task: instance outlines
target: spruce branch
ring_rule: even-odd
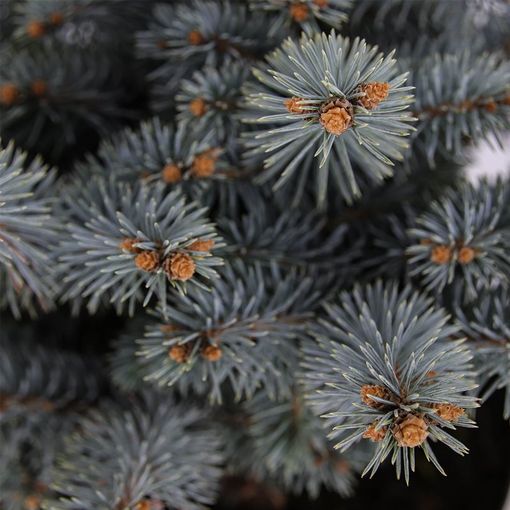
[[[413,243],[408,249],[410,274],[419,276],[427,289],[439,293],[456,281],[460,284],[467,300],[477,296],[478,289],[487,289],[497,281],[507,282],[510,269],[510,259],[508,255],[509,239],[508,225],[501,220],[505,206],[505,190],[508,185],[505,181],[500,180],[493,184],[483,181],[477,185],[463,183],[456,189],[450,189],[438,200],[432,202],[429,208],[416,219],[416,226],[408,232]]]
[[[225,391],[232,392],[238,400],[244,397],[251,397],[259,387],[273,398],[288,394],[290,375],[298,360],[298,340],[303,337],[306,324],[324,294],[324,278],[312,278],[296,271],[284,272],[276,268],[266,269],[237,261],[224,266],[209,293],[197,288],[190,288],[185,296],[170,295],[166,306],[168,320],[163,316],[161,308],[157,309],[154,318],[146,327],[144,336],[130,339],[132,344],[136,341],[138,360],[125,357],[127,364],[138,364],[140,371],[148,382],[162,386],[176,386],[181,393],[206,394],[211,402],[222,402]],[[119,347],[129,354],[128,338]]]
[[[468,337],[474,356],[475,364],[480,381],[481,397],[484,402],[498,389],[504,389],[505,393],[503,415],[506,420],[510,419],[510,327],[508,320],[510,309],[510,297],[507,289],[502,286],[489,292],[482,293],[472,306],[467,306],[457,303],[455,310],[455,316],[460,325],[463,334]]]
[[[250,75],[250,70],[244,63],[228,59],[220,68],[206,67],[194,73],[191,79],[183,80],[176,96],[178,119],[192,125],[196,131],[204,135],[212,130],[212,137],[216,144],[223,147],[228,146],[234,152],[240,136],[240,119],[242,100],[241,88]]]
[[[248,157],[260,158],[264,154],[265,170],[260,177],[260,181],[278,177],[275,189],[291,182],[301,191],[311,174],[316,176],[315,186],[318,203],[324,204],[330,178],[345,201],[360,197],[359,177],[354,174],[352,162],[358,163],[361,171],[373,182],[380,182],[392,174],[393,161],[402,159],[402,151],[407,145],[402,138],[410,133],[412,117],[404,111],[412,100],[409,87],[403,87],[407,75],[398,73],[392,53],[386,56],[360,39],[349,40],[333,33],[329,35],[317,34],[311,38],[305,35],[297,42],[289,39],[266,59],[270,67],[267,72],[257,69],[253,72],[260,83],[246,86],[247,99],[251,109],[245,121],[261,126],[257,132],[246,134],[246,144],[249,148]]]
[[[52,158],[60,157],[65,148],[77,147],[80,139],[95,133],[106,134],[133,115],[125,106],[126,93],[119,80],[122,76],[112,72],[110,61],[102,53],[87,52],[46,43],[33,49],[17,51],[12,49],[4,56],[10,65],[0,67],[0,97],[1,133],[16,140],[17,144],[27,149],[38,151]]]
[[[442,309],[432,306],[432,300],[414,291],[408,286],[401,290],[395,284],[378,281],[374,285],[356,286],[352,292],[342,292],[337,299],[324,305],[324,315],[311,330],[313,340],[303,348],[303,380],[315,413],[324,418],[330,431],[330,439],[338,441],[336,447],[343,451],[364,438],[377,443],[376,451],[364,472],[374,474],[385,459],[389,457],[395,466],[398,479],[403,472],[407,484],[415,465],[415,449],[419,447],[440,472],[444,473],[431,448],[429,440],[442,442],[461,455],[467,454],[467,448],[448,432],[459,426],[472,426],[473,422],[465,415],[465,410],[477,406],[477,400],[468,393],[475,387],[470,361],[471,353],[462,340],[454,341],[452,335],[458,334],[458,328],[448,323],[448,316]]]
[[[193,129],[189,123],[180,123],[176,126],[163,124],[157,117],[144,122],[135,130],[129,128],[101,144],[97,159],[89,161],[83,171],[87,171],[89,165],[94,172],[104,174],[106,168],[110,174],[123,181],[141,181],[149,183],[162,182],[169,185],[188,184],[211,178],[224,178],[228,173],[229,166],[224,154],[224,146],[218,144],[218,139],[214,139],[213,133],[201,133]]]
[[[256,478],[275,483],[287,492],[297,494],[306,493],[309,497],[316,498],[323,487],[345,496],[352,494],[355,477],[369,457],[359,448],[341,455],[327,439],[321,420],[312,413],[298,388],[294,388],[289,399],[273,401],[263,393],[258,393],[243,405],[243,409],[246,413],[246,432],[249,436],[250,452],[249,458],[250,470]]]
[[[63,298],[78,304],[81,299],[86,300],[89,311],[93,314],[100,305],[110,301],[120,313],[127,304],[129,313],[133,315],[135,305],[140,301],[146,306],[154,295],[164,307],[168,286],[182,293],[192,284],[204,288],[216,274],[214,267],[221,264],[221,259],[212,255],[212,250],[222,246],[213,226],[206,218],[206,209],[186,200],[178,189],[168,193],[162,183],[148,185],[143,183],[132,186],[109,178],[94,177],[88,180],[84,174],[78,174],[65,190],[64,203],[68,220],[66,237],[60,245],[60,267],[66,289]]]
[[[249,0],[251,9],[272,12],[277,14],[285,21],[285,25],[291,28],[297,28],[309,33],[319,31],[322,24],[330,26],[337,29],[341,28],[348,18],[348,13],[352,5],[352,0]]]
[[[501,145],[500,135],[510,128],[510,64],[503,56],[496,53],[473,54],[467,50],[455,54],[433,55],[426,59],[418,59],[410,65],[412,70],[408,82],[416,87],[416,102],[413,108],[413,113],[418,119],[417,130],[413,135],[413,145],[424,154],[432,166],[437,153],[449,158],[462,155],[463,147],[467,141],[478,142],[493,136]]]
[[[80,421],[80,427],[66,439],[65,445],[54,469],[51,487],[58,496],[45,502],[44,508],[48,510],[61,510],[83,508],[100,510],[143,509],[156,501],[173,508],[186,508],[192,510],[203,510],[214,502],[221,473],[222,456],[220,452],[221,444],[218,431],[208,423],[208,414],[193,405],[178,404],[175,400],[155,394],[146,393],[132,401],[130,407],[111,404],[91,413]]]
[[[6,148],[0,148],[0,280],[2,291],[0,298],[0,308],[7,307],[18,317],[24,308],[33,314],[39,308],[43,310],[51,309],[57,288],[55,277],[55,262],[51,252],[58,240],[59,229],[57,221],[52,212],[54,200],[51,189],[54,182],[54,172],[45,167],[39,157],[26,165],[26,155],[17,150],[11,142]]]

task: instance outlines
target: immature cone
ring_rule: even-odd
[[[205,40],[202,34],[197,30],[192,30],[188,35],[188,42],[192,45],[198,45],[203,44]]]
[[[186,362],[189,358],[190,350],[187,345],[175,345],[170,348],[168,354],[169,358],[176,362],[181,364]]]
[[[451,404],[445,403],[440,404],[434,404],[433,408],[436,410],[438,416],[443,419],[447,421],[455,422],[465,413],[464,409],[458,406]]]
[[[199,239],[195,241],[189,246],[188,245],[188,250],[192,251],[203,252],[209,252],[214,246],[214,240],[210,239]]]
[[[165,261],[165,270],[170,278],[174,280],[185,281],[190,279],[194,275],[196,267],[195,263],[190,255],[183,253],[177,253]]]
[[[352,124],[352,106],[348,101],[340,100],[334,100],[322,106],[321,109],[320,121],[322,125],[327,132],[337,136],[345,132]]]
[[[369,111],[377,107],[381,101],[385,100],[388,96],[389,89],[390,87],[388,83],[384,82],[371,82],[360,85],[359,90],[365,94],[365,95],[358,98],[358,102]]]
[[[31,90],[34,95],[38,97],[41,97],[45,95],[47,91],[47,85],[45,81],[40,79],[33,81],[31,85]]]
[[[215,345],[207,345],[202,351],[201,353],[204,359],[205,359],[212,362],[218,361],[222,356],[222,352],[221,348]]]
[[[173,164],[168,164],[164,166],[161,172],[161,176],[162,180],[166,183],[171,184],[178,182],[182,179],[182,171],[177,165]]]
[[[10,106],[16,102],[20,95],[20,91],[16,85],[12,83],[7,83],[0,86],[0,103],[6,106]]]
[[[387,400],[389,399],[390,395],[387,389],[381,386],[377,385],[363,385],[360,390],[360,394],[362,402],[369,406],[374,408],[378,408],[384,405],[372,399],[369,395],[379,398]]]
[[[192,114],[196,117],[202,117],[207,111],[208,107],[206,101],[202,98],[194,98],[189,104],[189,109]]]
[[[364,433],[362,437],[366,439],[370,439],[373,442],[378,442],[383,440],[386,434],[387,428],[383,427],[379,429],[376,429],[377,425],[377,421],[368,426]]]
[[[45,34],[46,30],[44,23],[40,21],[31,21],[26,27],[26,31],[28,35],[32,38],[39,38],[43,36]]]
[[[396,424],[393,430],[393,434],[399,446],[413,448],[424,443],[424,442],[428,436],[428,426],[422,417],[410,414],[401,422]]]
[[[196,156],[193,161],[191,168],[191,172],[195,177],[200,178],[204,178],[208,177],[214,173],[215,169],[216,159],[217,159],[214,153],[209,151],[203,153]]]
[[[459,251],[458,255],[458,259],[461,264],[468,264],[474,260],[476,253],[474,249],[470,247],[466,246],[463,246]]]
[[[134,260],[136,267],[147,272],[152,272],[156,270],[159,266],[159,254],[154,251],[146,250],[137,255]]]
[[[432,249],[431,254],[431,261],[438,265],[442,265],[446,264],[450,261],[452,256],[452,252],[451,248],[445,245],[437,245]]]
[[[297,22],[302,22],[308,19],[309,13],[308,6],[304,3],[297,3],[291,4],[289,8],[290,14],[293,20]]]
[[[124,238],[118,246],[122,249],[121,250],[136,254],[141,253],[143,250],[139,248],[134,246],[136,244],[140,242],[141,242],[141,240],[136,238]]]

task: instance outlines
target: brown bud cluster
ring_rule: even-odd
[[[443,265],[449,263],[452,257],[452,250],[449,246],[443,245],[435,245],[432,249],[430,258],[432,262],[439,265]]]
[[[205,42],[205,38],[204,37],[199,30],[192,30],[192,31],[188,33],[188,42],[192,45],[200,45],[204,43]]]
[[[179,166],[175,164],[171,164],[169,163],[163,167],[161,173],[161,177],[164,182],[168,184],[172,184],[178,182],[182,179],[182,172]]]
[[[39,38],[46,34],[46,28],[44,23],[40,21],[35,20],[30,22],[29,22],[27,26],[26,27],[26,31],[29,37],[34,38]]]
[[[371,82],[360,85],[359,91],[365,94],[358,98],[358,103],[368,110],[371,110],[377,107],[381,101],[385,100],[388,96],[389,91],[390,87],[388,82]]]
[[[377,421],[368,426],[364,433],[362,437],[370,440],[373,442],[379,442],[383,440],[385,436],[387,431],[387,427],[381,427],[380,429],[376,429],[377,425]]]
[[[135,257],[134,261],[137,268],[147,272],[152,272],[159,268],[160,258],[158,252],[150,250],[145,250],[140,253]]]
[[[142,241],[140,240],[142,239],[134,238],[124,238],[118,246],[122,249],[120,250],[126,251],[130,253],[137,254],[141,253],[143,250],[134,246],[136,244]]]
[[[193,161],[190,170],[192,175],[197,178],[205,178],[210,176],[214,173],[217,159],[218,157],[218,151],[215,149],[210,149],[196,156]]]
[[[460,263],[464,265],[467,264],[471,263],[474,259],[476,255],[476,253],[474,249],[468,246],[463,246],[459,251],[458,255],[458,259]]]
[[[299,103],[304,100],[301,98],[296,97],[292,97],[285,100],[284,101],[284,105],[289,112],[295,114],[299,114],[303,112],[302,105]]]
[[[222,351],[220,347],[216,345],[209,344],[202,349],[201,353],[203,358],[207,360],[208,361],[214,362],[219,360],[222,356]]]
[[[399,446],[413,448],[424,443],[428,436],[428,426],[423,417],[411,414],[409,414],[401,421],[395,424],[393,431],[394,438]]]
[[[0,86],[0,104],[7,106],[11,106],[19,99],[20,95],[20,91],[18,87],[13,83],[6,83]]]
[[[289,10],[291,18],[295,21],[299,23],[303,22],[307,20],[309,16],[309,9],[306,4],[301,2],[297,2],[290,5]]]
[[[198,239],[188,246],[188,250],[192,251],[203,252],[208,252],[213,248],[215,243],[214,240],[210,239]]]
[[[185,253],[176,253],[164,261],[164,270],[172,280],[185,281],[190,279],[194,275],[196,267],[192,257]]]
[[[384,405],[372,399],[370,396],[372,396],[383,399],[388,400],[390,399],[390,395],[389,391],[385,388],[381,386],[377,385],[367,385],[362,386],[360,390],[360,395],[362,402],[369,406],[374,408],[378,408]]]
[[[51,12],[49,19],[50,19],[50,23],[55,26],[58,26],[62,24],[64,20],[64,15],[60,12],[56,11],[52,13]]]
[[[206,102],[203,98],[196,98],[189,102],[189,109],[192,115],[196,117],[202,117],[207,112],[208,108],[208,106]]]
[[[168,354],[169,358],[177,363],[182,364],[186,362],[189,358],[190,353],[191,349],[188,344],[181,345],[177,344],[172,346],[169,350]]]
[[[439,404],[434,404],[433,407],[436,411],[438,416],[443,419],[447,421],[454,422],[458,420],[465,412],[463,408],[452,404],[444,403]]]
[[[337,100],[330,101],[322,106],[320,110],[320,122],[326,131],[336,136],[338,136],[345,132],[353,124],[353,117],[352,106],[347,100],[335,99]]]
[[[44,80],[40,79],[38,79],[31,83],[31,90],[34,95],[38,97],[42,97],[42,96],[46,95],[48,87],[47,88],[47,84]]]

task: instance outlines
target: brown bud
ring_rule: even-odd
[[[337,136],[340,135],[348,129],[352,124],[352,105],[347,101],[338,99],[322,105],[321,109],[320,122],[327,132]]]
[[[303,98],[293,97],[285,100],[284,101],[284,105],[289,112],[295,114],[299,114],[303,112],[302,105],[299,103],[303,101]]]
[[[159,49],[166,49],[168,45],[166,40],[160,39],[162,40],[157,41],[157,43],[156,44]]]
[[[505,96],[501,102],[501,103],[505,105],[510,106],[510,94],[509,94]]]
[[[347,475],[351,470],[349,462],[345,459],[340,459],[335,462],[335,463],[334,467],[336,472],[341,473],[339,474]]]
[[[195,177],[200,178],[204,178],[208,177],[213,174],[215,170],[215,166],[217,158],[215,154],[211,151],[207,151],[203,153],[196,156],[193,161],[191,168],[191,172]]]
[[[438,375],[437,371],[433,370],[431,370],[427,372],[426,375],[429,378],[433,378]]]
[[[156,270],[159,266],[159,254],[155,251],[149,250],[145,250],[138,254],[134,259],[136,267],[144,271],[148,272],[152,272]]]
[[[25,498],[23,505],[25,510],[39,510],[40,508],[41,500],[40,496],[34,495],[30,495]]]
[[[204,252],[208,252],[213,248],[215,243],[214,240],[210,239],[199,239],[195,241],[190,245],[189,245],[187,249],[191,251]]]
[[[438,416],[443,419],[447,421],[455,422],[465,413],[464,409],[458,406],[452,404],[444,403],[439,404],[435,404],[431,407],[436,410]]]
[[[172,164],[168,164],[164,166],[161,172],[161,176],[162,180],[166,183],[171,184],[178,182],[182,179],[182,172],[178,165]]]
[[[299,23],[304,21],[308,19],[309,13],[309,7],[304,3],[300,2],[298,3],[294,3],[290,5],[289,9],[291,18],[295,21]]]
[[[420,416],[409,414],[400,423],[396,423],[393,430],[393,434],[399,446],[413,448],[424,443],[424,442],[428,436],[428,426],[424,419]]]
[[[208,110],[208,106],[206,102],[203,98],[196,98],[189,102],[189,109],[193,116],[198,117],[202,117],[207,111]]]
[[[442,265],[446,264],[450,261],[452,256],[452,252],[451,248],[445,245],[435,245],[431,252],[431,261],[438,265]]]
[[[185,281],[190,279],[194,275],[196,267],[195,263],[190,255],[183,253],[176,253],[165,261],[164,268],[170,278],[174,280]]]
[[[152,510],[152,505],[150,500],[146,499],[144,499],[136,504],[135,506],[135,510]]]
[[[487,112],[492,113],[494,113],[497,109],[497,103],[493,100],[491,100],[486,103],[483,106]]]
[[[141,239],[135,238],[124,238],[119,245],[120,249],[124,251],[135,254],[141,253],[143,250],[140,248],[133,246],[136,244],[141,242]]]
[[[328,6],[328,0],[313,0],[313,3],[320,8],[324,8]]]
[[[371,110],[377,107],[381,101],[385,100],[388,96],[390,85],[386,82],[371,82],[360,85],[359,90],[364,93],[364,96],[359,97],[358,100],[359,104],[360,104],[368,110]]]
[[[473,261],[476,255],[476,253],[474,249],[470,247],[466,246],[463,246],[459,251],[458,255],[458,259],[461,264],[468,264]]]
[[[387,428],[383,427],[379,429],[376,429],[377,425],[377,421],[368,426],[364,433],[362,437],[366,439],[370,439],[373,442],[379,442],[383,440],[386,434]]]
[[[50,21],[52,25],[57,26],[61,25],[63,23],[64,19],[64,18],[63,14],[57,11],[50,14]]]
[[[184,363],[188,360],[190,353],[191,348],[187,344],[181,345],[177,344],[172,346],[169,350],[168,354],[169,358],[176,362],[180,364]]]
[[[26,31],[28,35],[32,38],[38,38],[42,37],[45,33],[46,32],[46,28],[44,23],[40,21],[31,21],[26,27]]]
[[[10,106],[16,102],[20,96],[20,91],[16,85],[12,83],[6,83],[0,86],[0,103],[6,106]]]
[[[192,31],[188,33],[188,42],[192,45],[200,45],[204,43],[205,39],[203,35],[197,30],[192,30]]]
[[[38,79],[31,83],[31,90],[34,95],[38,97],[41,97],[47,94],[47,85],[45,81],[41,79]]]
[[[378,408],[385,405],[372,399],[370,396],[374,396],[382,399],[389,400],[390,396],[389,391],[385,388],[381,386],[377,385],[363,385],[360,390],[360,394],[362,402],[369,406],[374,408]]]
[[[216,345],[215,345],[210,344],[203,348],[203,349],[201,353],[204,359],[205,359],[212,362],[218,361],[222,356],[222,351],[220,347]]]

